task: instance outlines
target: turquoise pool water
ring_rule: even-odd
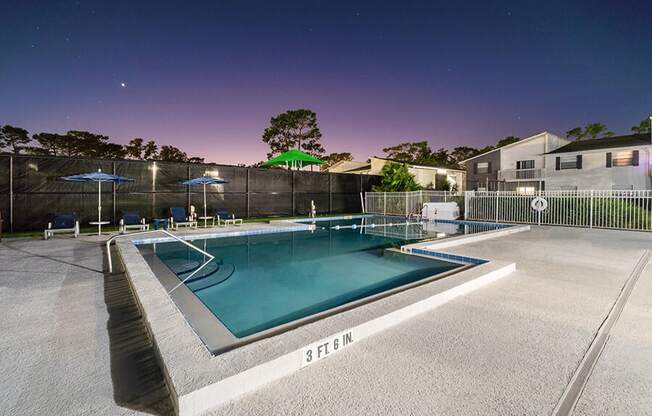
[[[193,240],[193,244],[216,256],[215,260],[185,284],[238,339],[373,295],[460,267],[460,264],[403,254],[389,249],[424,238],[435,238],[489,230],[491,226],[472,226],[453,224],[416,224],[406,225],[405,220],[387,217],[362,220],[319,221],[315,231],[287,232],[260,235]],[[182,279],[203,263],[203,256],[179,243],[156,243],[155,250],[158,257]]]

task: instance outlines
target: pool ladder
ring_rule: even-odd
[[[205,267],[208,264],[216,258],[214,256],[190,243],[171,233],[169,231],[160,229],[161,230],[154,230],[144,231],[127,234],[121,234],[114,236],[107,240],[106,244],[107,252],[107,257],[109,268],[109,272],[113,273],[112,261],[110,249],[110,244],[119,238],[124,237],[129,237],[139,235],[158,233],[162,233],[198,252],[209,258],[202,265],[185,278],[167,293],[170,294]]]

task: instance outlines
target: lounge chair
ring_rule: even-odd
[[[119,225],[119,233],[124,234],[130,229],[135,229],[140,231],[144,231],[149,230],[149,224],[147,224],[145,218],[141,218],[138,212],[134,211],[124,211],[121,219]]]
[[[216,210],[214,213],[212,225],[215,226],[216,220],[218,226],[225,226],[229,224],[238,225],[242,225],[243,221],[242,219],[236,218],[234,214],[228,212],[223,210]]]
[[[73,233],[75,239],[79,234],[80,230],[79,223],[75,214],[73,213],[63,213],[61,214],[55,214],[53,220],[48,223],[48,227],[44,232],[44,237],[46,240],[51,237],[56,233]]]
[[[170,208],[170,222],[169,227],[178,230],[178,226],[184,226],[193,228],[197,228],[197,222],[192,217],[186,216],[186,212],[185,208],[181,207]]]

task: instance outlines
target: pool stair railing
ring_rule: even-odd
[[[128,234],[119,234],[114,236],[107,240],[106,244],[108,265],[109,267],[109,273],[113,273],[112,261],[110,249],[110,244],[119,238],[124,237],[131,237],[138,235],[158,233],[162,233],[177,241],[202,254],[208,258],[203,264],[191,273],[169,291],[168,294],[172,293],[179,287],[183,285],[190,279],[216,258],[209,253],[182,239],[166,230],[158,229],[160,230],[155,230],[145,231]]]

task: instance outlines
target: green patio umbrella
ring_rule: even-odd
[[[301,151],[294,149],[285,152],[276,157],[269,160],[263,163],[263,166],[285,165],[288,169],[299,169],[311,165],[316,165],[325,163],[325,162],[313,156]]]

